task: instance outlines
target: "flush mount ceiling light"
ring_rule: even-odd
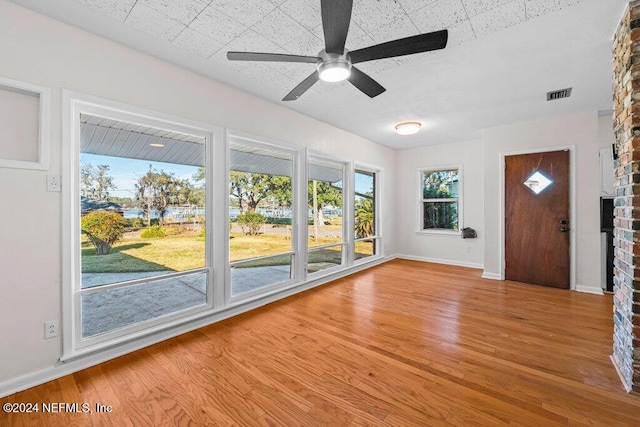
[[[156,142],[148,144],[152,147],[160,148],[166,146],[162,143]]]
[[[417,133],[420,129],[422,125],[418,122],[402,122],[404,123],[400,123],[395,126],[396,132],[399,135],[411,135]]]

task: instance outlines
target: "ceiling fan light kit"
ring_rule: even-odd
[[[409,135],[416,134],[420,129],[422,125],[420,122],[404,122],[396,125],[395,127],[397,135]]]
[[[358,63],[431,51],[445,48],[448,40],[448,33],[446,29],[429,33],[416,35],[383,43],[349,52],[345,47],[353,6],[353,0],[321,0],[321,10],[323,30],[325,38],[325,48],[316,56],[310,56],[253,52],[227,52],[227,59],[237,61],[282,62],[307,63],[315,63],[317,69],[284,97],[283,101],[296,100],[309,89],[319,80],[330,82],[338,82],[348,79],[351,84],[371,98],[376,97],[387,90],[368,75],[352,65]]]
[[[321,59],[318,63],[317,68],[320,79],[327,82],[339,82],[348,79],[351,74],[351,63],[348,57],[348,54],[346,50],[342,55],[327,53],[323,50],[318,55]]]

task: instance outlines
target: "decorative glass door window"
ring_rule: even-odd
[[[523,184],[536,194],[540,194],[540,193],[554,182],[538,171],[534,172]]]

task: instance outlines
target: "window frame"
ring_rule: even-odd
[[[214,282],[220,281],[218,261],[214,255],[219,249],[214,246],[215,239],[214,230],[218,215],[214,214],[212,206],[220,191],[215,188],[214,170],[220,166],[214,152],[222,140],[223,133],[221,128],[180,118],[125,104],[64,90],[63,95],[63,168],[67,173],[62,177],[63,193],[63,244],[66,249],[63,256],[63,296],[62,300],[63,340],[62,362],[183,324],[211,313],[219,303],[214,292]],[[205,138],[205,168],[206,172],[205,189],[206,222],[205,267],[181,272],[105,285],[96,290],[82,289],[80,245],[80,184],[79,180],[80,164],[80,117],[81,113],[163,129],[169,129]],[[81,296],[101,290],[123,287],[197,273],[207,272],[207,288],[206,303],[153,318],[91,337],[82,338]]]
[[[417,191],[418,195],[417,212],[417,226],[416,233],[420,234],[429,235],[458,236],[462,236],[463,222],[463,189],[464,185],[463,176],[463,164],[454,164],[452,165],[442,165],[431,167],[423,167],[417,169]],[[425,174],[437,172],[449,171],[451,170],[457,170],[458,174],[458,194],[457,198],[437,199],[424,199],[423,186],[423,178]],[[458,209],[458,226],[457,230],[444,229],[440,228],[428,229],[423,228],[424,224],[424,203],[428,202],[449,203],[456,201]]]
[[[383,173],[382,169],[372,166],[354,162],[351,173],[350,200],[350,233],[349,231],[350,238],[349,265],[356,266],[377,260],[384,256],[383,249],[382,229],[380,220],[381,216],[380,214],[382,203],[382,193],[380,190],[382,187],[382,177]],[[362,238],[356,238],[355,229],[355,176],[358,171],[374,174],[374,235]],[[355,242],[373,240],[375,250],[374,254],[359,259],[355,259]]]
[[[343,168],[342,209],[342,241],[339,243],[335,243],[310,247],[308,243],[309,236],[307,227],[305,235],[306,256],[305,263],[305,271],[308,278],[314,279],[329,275],[346,268],[350,267],[349,260],[349,236],[347,215],[352,211],[349,205],[349,193],[351,186],[350,177],[352,174],[352,163],[343,159],[319,152],[308,149],[305,156],[306,176],[306,182],[308,187],[310,162],[313,159],[341,164]],[[307,271],[309,255],[311,251],[334,246],[342,246],[342,261],[340,265],[310,273]],[[309,205],[308,196],[308,191],[304,190],[307,197],[305,206],[307,209]]]
[[[231,170],[230,156],[231,144],[233,138],[244,144],[287,153],[292,155],[292,189],[293,201],[291,209],[293,214],[292,223],[291,250],[281,254],[269,255],[265,257],[290,254],[292,258],[291,267],[291,279],[279,282],[236,295],[232,293],[231,268],[228,225],[225,229],[226,252],[224,269],[225,273],[224,299],[226,307],[235,305],[260,298],[282,290],[292,288],[306,281],[306,254],[301,248],[302,236],[300,232],[301,224],[307,223],[300,221],[302,203],[306,203],[306,197],[301,201],[299,196],[301,183],[306,176],[306,169],[300,165],[306,158],[305,149],[284,142],[271,139],[236,130],[227,129],[225,141],[226,165],[225,170],[226,206],[225,210],[226,224],[229,224],[229,178]]]

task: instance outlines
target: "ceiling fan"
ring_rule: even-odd
[[[345,47],[353,5],[353,0],[321,0],[321,10],[323,29],[325,40],[325,49],[320,51],[317,56],[308,56],[270,53],[229,51],[226,56],[229,60],[240,61],[312,63],[317,65],[316,71],[306,78],[284,97],[282,101],[289,101],[296,100],[316,83],[320,79],[329,82],[337,82],[347,79],[358,89],[372,98],[383,93],[386,89],[368,75],[352,65],[368,61],[401,56],[442,49],[446,46],[448,38],[448,31],[444,30],[403,38],[352,51],[348,51]]]

